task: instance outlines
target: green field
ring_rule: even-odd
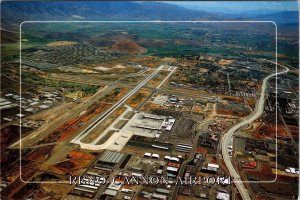
[[[81,84],[77,83],[69,82],[58,80],[53,80],[48,78],[44,78],[37,75],[33,73],[25,72],[23,73],[22,74],[22,82],[25,83],[41,86],[57,88],[63,88],[69,92],[76,92],[80,91],[84,93],[86,95],[88,95],[96,93],[99,88],[99,86],[94,86],[86,84]]]
[[[202,54],[216,54],[224,56],[235,56],[243,54],[246,51],[250,51],[252,57],[272,58],[275,51],[275,33],[273,25],[254,25],[242,24],[238,26],[231,24],[216,24],[200,23],[196,24],[186,23],[93,23],[53,23],[49,24],[43,23],[35,24],[24,24],[22,28],[23,33],[21,38],[28,40],[22,43],[22,51],[24,55],[29,54],[41,48],[45,48],[47,43],[60,40],[75,41],[81,43],[85,42],[92,46],[99,45],[94,41],[115,41],[117,39],[131,40],[139,44],[148,49],[147,55],[174,57],[192,56]],[[287,56],[291,60],[298,60],[297,44],[292,44],[285,40],[278,40],[278,52]],[[4,61],[18,59],[19,48],[19,44],[5,44],[1,46],[4,58]],[[153,45],[153,41],[157,41],[162,43],[162,45]]]

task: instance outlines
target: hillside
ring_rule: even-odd
[[[111,47],[111,50],[115,52],[119,52],[131,54],[137,54],[146,52],[146,49],[132,41],[121,41],[115,44]]]

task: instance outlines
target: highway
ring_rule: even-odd
[[[106,111],[100,116],[90,125],[73,139],[71,142],[77,144],[81,144],[81,139],[83,139],[85,137],[93,130],[104,120],[112,113],[124,103],[135,93],[141,88],[151,79],[165,66],[163,65],[162,65],[155,69],[155,71],[151,74],[138,85],[132,90],[128,93],[121,99],[116,103],[109,109]]]
[[[235,132],[240,128],[248,124],[253,122],[255,120],[262,114],[264,109],[265,95],[267,85],[267,81],[272,77],[278,75],[286,73],[290,70],[286,67],[285,66],[286,70],[272,74],[264,78],[262,85],[260,97],[256,104],[255,109],[252,113],[237,124],[229,129],[223,136],[221,140],[221,144],[222,154],[225,164],[229,171],[232,177],[237,189],[244,200],[251,200],[250,196],[247,189],[246,189],[240,176],[236,170],[231,162],[231,160],[228,153],[228,147],[230,140]]]

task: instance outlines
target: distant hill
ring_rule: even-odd
[[[202,11],[196,11],[177,6],[164,3],[154,2],[9,2],[6,1],[2,2],[1,14],[2,25],[12,27],[26,20],[200,20],[219,19],[223,19],[224,16]]]
[[[146,49],[132,41],[126,40],[128,41],[121,41],[115,44],[111,47],[111,51],[116,52],[123,52],[131,54],[137,54],[146,52]]]
[[[210,8],[210,12],[198,10],[192,10],[179,6],[166,3],[156,2],[95,2],[91,1],[89,2],[81,1],[77,2],[73,1],[59,2],[24,2],[5,1],[1,3],[1,40],[4,42],[13,42],[17,40],[18,33],[13,33],[19,31],[19,25],[22,21],[47,20],[57,20],[61,21],[66,20],[122,20],[126,21],[131,20],[136,20],[140,21],[145,20],[172,20],[176,21],[181,20],[249,20],[274,21],[278,23],[294,23],[293,27],[296,28],[298,21],[298,12],[294,11],[284,11],[275,13],[255,12],[240,14],[235,13],[231,14],[214,13]],[[283,28],[282,30],[278,30],[284,32]]]
[[[253,16],[253,18],[261,20],[267,20],[274,21],[278,23],[298,23],[299,15],[300,14],[296,11],[283,11],[274,13],[266,14],[257,14]]]
[[[82,1],[76,2],[24,2],[4,1],[1,5],[1,21],[3,26],[13,28],[17,30],[18,26],[22,21],[31,20],[224,20],[237,19],[241,20],[246,19],[265,20],[269,20],[281,23],[298,23],[298,11],[283,11],[274,13],[258,12],[254,12],[239,14],[230,14],[214,13],[212,9],[208,11],[192,10],[179,6],[166,3],[156,2],[86,2]]]

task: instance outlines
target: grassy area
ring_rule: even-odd
[[[23,44],[24,53],[31,53],[30,49],[38,48],[43,46],[45,47],[47,43],[62,40],[78,42],[103,39],[111,40],[114,34],[119,34],[125,32],[136,38],[136,42],[143,40],[147,40],[162,41],[161,45],[155,45],[148,41],[143,43],[142,46],[148,49],[147,55],[152,55],[172,57],[180,57],[186,55],[192,56],[202,54],[218,54],[228,56],[233,56],[239,52],[252,57],[275,57],[271,54],[275,51],[274,31],[272,26],[256,26],[259,28],[257,33],[252,33],[253,27],[246,24],[237,27],[230,24],[223,25],[202,23],[198,24],[183,23],[169,24],[152,23],[151,25],[144,23],[105,23],[93,23],[89,24],[79,23],[78,24],[64,23],[61,24],[55,23],[49,24],[24,24],[22,28],[24,33],[21,38],[26,40]],[[295,62],[298,58],[297,44],[293,44],[284,38],[278,41],[278,52],[286,55]],[[4,44],[1,48],[6,61],[18,58],[19,43],[14,44]],[[123,34],[121,34],[124,39],[128,38]]]
[[[80,91],[87,95],[96,93],[99,87],[100,86],[92,86],[92,85],[76,83],[58,80],[53,80],[48,78],[44,78],[32,73],[24,72],[26,73],[22,73],[22,82],[31,84],[39,86],[53,87],[56,88],[63,88],[67,90],[69,92],[75,92]]]

